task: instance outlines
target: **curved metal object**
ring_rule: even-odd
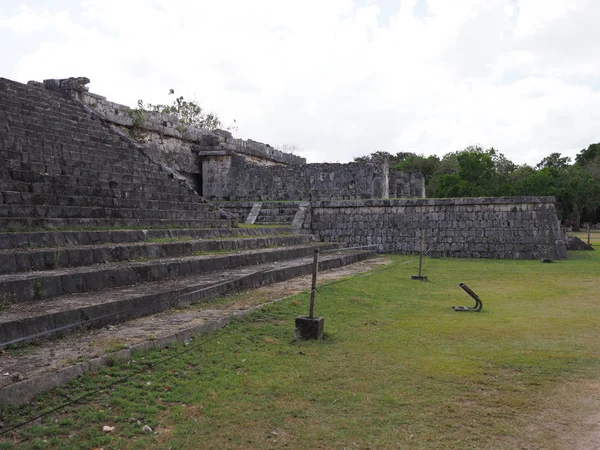
[[[477,312],[481,311],[483,306],[482,302],[476,293],[469,288],[466,284],[462,283],[458,285],[474,299],[476,303],[474,307],[458,306],[451,307],[456,311],[466,311]]]

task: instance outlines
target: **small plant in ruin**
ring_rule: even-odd
[[[223,124],[217,113],[207,113],[195,100],[187,100],[182,96],[178,96],[169,104],[159,104],[145,103],[142,99],[138,100],[137,107],[132,113],[134,120],[134,128],[136,125],[136,119],[142,122],[137,124],[138,128],[145,118],[145,113],[148,111],[174,116],[179,120],[181,124],[212,130],[223,128]],[[235,131],[237,128],[235,119],[232,124],[225,128],[229,131]],[[169,95],[175,97],[175,90],[170,88]]]

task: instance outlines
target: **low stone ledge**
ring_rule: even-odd
[[[413,206],[455,206],[478,205],[493,205],[512,204],[517,207],[520,204],[538,204],[555,203],[555,197],[551,196],[524,196],[522,197],[479,197],[457,198],[441,198],[419,199],[383,199],[349,200],[312,201],[310,204],[312,208],[349,208],[372,207]]]

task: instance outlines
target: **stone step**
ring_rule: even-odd
[[[9,146],[2,144],[0,154],[4,159],[6,167],[18,169],[22,167],[28,170],[30,166],[35,165],[48,167],[54,165],[79,168],[83,167],[99,171],[104,170],[108,167],[114,167],[115,169],[149,171],[158,173],[162,171],[159,166],[153,163],[148,158],[132,158],[119,153],[111,155],[115,151],[102,151],[95,147],[93,148],[77,147],[77,151],[66,151],[62,149],[52,149],[45,145],[34,146],[30,145],[25,145],[20,148],[13,149]]]
[[[2,137],[1,142],[5,148],[17,151],[26,147],[31,148],[42,148],[47,150],[68,148],[75,152],[87,149],[92,149],[102,152],[107,152],[111,156],[120,155],[127,158],[136,158],[134,154],[128,155],[126,151],[131,149],[126,142],[119,136],[111,133],[98,122],[90,119],[81,123],[70,125],[66,121],[56,117],[53,121],[44,125],[37,120],[18,122],[10,119],[6,120],[10,130],[10,135]]]
[[[23,163],[16,161],[15,166],[18,162],[18,167],[5,166],[13,180],[30,182],[45,182],[47,177],[51,177],[55,180],[54,183],[65,184],[69,177],[77,177],[79,180],[84,179],[92,183],[98,180],[121,183],[125,184],[130,183],[135,183],[142,184],[146,186],[161,186],[168,182],[168,174],[164,172],[145,172],[134,170],[129,173],[121,173],[113,172],[110,166],[104,166],[104,170],[100,171],[81,168],[72,170],[67,166],[55,166],[50,168],[43,164],[35,164]]]
[[[226,219],[202,220],[183,220],[161,219],[134,219],[80,218],[52,218],[30,217],[12,217],[10,218],[0,218],[0,231],[29,231],[39,229],[65,229],[70,228],[81,229],[117,227],[120,228],[190,228],[199,227],[203,228],[220,227],[227,227],[231,225],[230,221]]]
[[[74,331],[82,327],[101,327],[114,323],[163,311],[168,308],[182,307],[228,293],[255,288],[312,273],[312,250],[309,255],[285,261],[271,262],[264,262],[258,265],[240,267],[210,274],[196,275],[159,282],[154,282],[114,289],[97,294],[91,293],[67,296],[25,304],[11,305],[4,310],[0,323],[0,349],[12,344],[51,338]],[[319,271],[332,269],[364,260],[375,256],[375,252],[361,251],[322,252],[319,262]]]
[[[147,178],[140,176],[133,176],[128,180],[123,177],[115,175],[111,175],[110,172],[97,173],[92,177],[68,174],[52,175],[41,172],[26,171],[14,169],[9,169],[10,178],[4,178],[0,181],[20,181],[31,184],[34,183],[40,183],[62,185],[74,185],[99,188],[106,187],[111,187],[111,182],[115,189],[124,190],[133,190],[134,187],[142,187],[146,190],[153,190],[167,188],[171,188],[172,193],[181,192],[192,192],[190,189],[171,179],[165,174],[164,178]]]
[[[281,215],[277,216],[258,216],[255,222],[257,224],[263,224],[267,222],[276,223],[292,223],[294,216],[295,215]]]
[[[72,139],[66,140],[65,136],[46,134],[28,135],[21,137],[13,135],[0,138],[0,151],[4,157],[14,153],[26,153],[39,158],[48,157],[63,158],[74,161],[84,160],[92,162],[109,161],[114,165],[120,161],[135,162],[142,164],[152,164],[151,160],[145,155],[126,146],[125,142],[110,144],[110,139],[105,143],[82,142],[81,139]]]
[[[295,213],[298,209],[296,206],[295,208],[291,208],[271,209],[264,209],[262,210],[260,215],[263,216],[269,216],[290,215],[294,215]]]
[[[338,247],[337,243],[311,243],[282,248],[252,250],[244,252],[219,255],[207,255],[134,262],[111,263],[97,266],[0,275],[0,291],[19,302],[31,302],[70,294],[96,291],[177,277],[213,272],[269,262],[273,262],[303,257],[312,254],[316,247],[325,250]]]
[[[200,208],[196,210],[168,209],[121,208],[116,207],[88,206],[89,207],[75,206],[68,206],[48,205],[50,206],[13,204],[10,205],[0,204],[0,218],[25,217],[48,218],[61,218],[65,219],[76,218],[121,219],[133,219],[137,220],[154,219],[181,220],[207,220],[218,219],[219,215],[218,211],[210,211]]]
[[[25,192],[36,194],[49,194],[65,196],[105,197],[127,199],[161,200],[172,201],[188,201],[200,204],[205,203],[195,192],[190,189],[174,185],[166,185],[159,190],[142,184],[126,184],[123,188],[117,187],[111,188],[111,183],[107,181],[98,182],[95,186],[84,186],[76,184],[56,184],[48,182],[28,182],[9,180],[0,178],[0,191]],[[72,182],[76,182],[75,178]],[[112,186],[116,186],[113,182]]]
[[[112,244],[90,245],[71,247],[50,247],[38,249],[6,250],[0,250],[0,274],[15,273],[33,271],[46,271],[55,269],[87,266],[124,261],[133,261],[143,259],[169,258],[194,255],[199,253],[214,252],[236,251],[263,248],[291,246],[314,242],[314,235],[287,235],[285,236],[251,237],[245,238],[226,238],[169,242],[143,242],[123,244]]]
[[[72,247],[83,245],[116,244],[142,242],[154,239],[208,239],[273,235],[278,235],[290,233],[289,227],[283,227],[275,228],[271,227],[257,228],[200,228],[174,229],[122,230],[115,229],[105,230],[53,231],[27,232],[0,233],[0,249],[23,249],[27,248]]]
[[[211,204],[198,202],[173,200],[167,201],[124,198],[104,196],[84,196],[35,193],[12,191],[0,191],[0,205],[34,206],[73,207],[127,208],[128,209],[137,208],[145,210],[175,210],[201,212],[213,214],[217,211]],[[54,215],[51,217],[60,217],[60,215]]]
[[[254,223],[268,224],[285,223],[292,223],[294,217],[299,207],[300,202],[294,201],[288,202],[262,202],[262,207]],[[246,220],[250,213],[254,203],[245,201],[235,202],[237,201],[217,202],[216,203],[219,207],[238,218],[239,221]],[[268,219],[265,217],[281,216],[289,216],[284,219]]]
[[[110,172],[121,175],[136,173],[150,174],[154,175],[159,174],[164,177],[164,172],[156,165],[135,161],[117,160],[113,161],[103,158],[96,157],[92,158],[82,158],[75,160],[66,158],[61,156],[37,155],[34,153],[21,153],[21,159],[17,158],[14,152],[4,152],[8,153],[4,159],[6,169],[12,169],[57,175],[68,172],[71,173],[83,170],[91,170],[99,173],[105,171],[110,167]]]
[[[0,98],[3,102],[3,110],[12,116],[21,117],[26,110],[29,114],[41,113],[46,115],[47,120],[54,118],[68,119],[74,122],[81,120],[82,109],[81,106],[57,93],[39,89],[33,90],[27,87],[23,89],[20,87],[15,87],[16,82],[12,82],[13,86],[7,88],[4,83],[5,79],[0,79]],[[27,104],[16,101],[17,98],[27,98]]]

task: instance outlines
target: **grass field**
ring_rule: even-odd
[[[600,403],[589,402],[592,388],[600,393],[600,252],[571,252],[567,261],[554,262],[451,259],[425,259],[424,272],[430,282],[410,281],[410,276],[416,274],[418,261],[409,256],[392,256],[392,264],[373,273],[319,289],[316,312],[325,317],[326,339],[318,342],[294,342],[294,317],[307,312],[308,294],[299,295],[267,307],[222,330],[164,350],[137,355],[132,361],[120,363],[77,380],[24,408],[2,410],[4,428],[120,378],[168,357],[172,359],[2,438],[0,448],[145,448],[168,449],[358,448],[547,449],[576,448],[576,440],[587,431],[585,417],[599,412]],[[457,286],[463,281],[482,297],[484,307],[481,313],[456,313],[451,305],[473,305],[473,301]],[[102,432],[104,425],[116,427],[112,432]],[[153,431],[144,434],[142,426],[149,425]]]

